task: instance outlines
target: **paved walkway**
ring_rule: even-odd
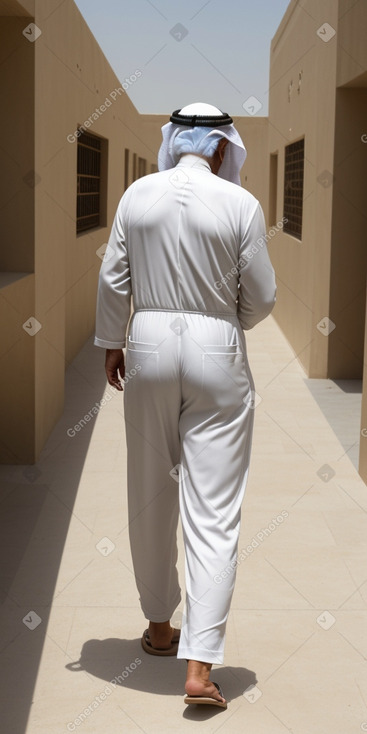
[[[121,396],[106,388],[103,372],[104,354],[89,341],[67,372],[66,409],[35,467],[1,467],[1,537],[4,566],[1,662],[5,677],[0,693],[4,710],[1,729],[6,734],[58,734],[69,731],[109,734],[212,732],[266,734],[349,734],[367,731],[367,603],[366,527],[367,491],[354,466],[359,435],[358,393],[352,393],[354,383],[308,380],[271,316],[247,336],[252,367],[259,396],[250,479],[244,503],[237,582],[229,619],[225,663],[214,670],[229,702],[228,711],[183,706],[185,661],[147,656],[138,642],[146,624],[139,607],[130,558],[126,504],[125,453]],[[180,573],[183,585],[183,549],[180,537]],[[90,411],[90,420],[78,423]],[[103,394],[107,401],[98,410]],[[181,621],[178,609],[173,622]]]

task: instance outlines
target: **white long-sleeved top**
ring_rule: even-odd
[[[95,345],[105,348],[115,349],[125,347],[125,336],[133,297],[134,309],[187,311],[226,316],[236,314],[243,329],[250,329],[267,316],[274,306],[276,290],[274,271],[266,248],[264,215],[258,200],[246,190],[213,174],[207,161],[191,153],[182,157],[175,168],[143,177],[134,182],[123,195],[117,209],[104,259],[100,270],[98,291]]]

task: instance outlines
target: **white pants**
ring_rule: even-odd
[[[245,338],[236,316],[212,315],[191,312],[142,310],[134,313],[129,330],[126,361],[125,414],[128,457],[128,497],[130,542],[135,575],[142,611],[147,619],[156,622],[169,620],[180,602],[181,595],[176,566],[177,556],[176,534],[179,512],[181,517],[185,550],[186,598],[178,657],[213,663],[223,663],[226,624],[236,577],[236,562],[241,510],[247,479],[253,427],[253,382],[247,359]]]

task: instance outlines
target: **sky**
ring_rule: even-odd
[[[190,103],[200,101],[209,103],[234,116],[268,116],[268,102],[270,43],[289,4],[288,0],[194,0],[74,0],[113,69],[139,113],[168,114]]]

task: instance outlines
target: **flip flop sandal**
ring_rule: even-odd
[[[150,641],[149,632],[146,628],[141,639],[141,644],[144,651],[151,655],[164,656],[170,656],[177,655],[179,640],[179,635],[180,631],[175,629],[173,637],[177,636],[178,632],[178,639],[172,639],[171,648],[154,648]]]
[[[207,704],[215,706],[226,709],[227,708],[227,704],[213,698],[204,696],[191,696],[187,695],[184,699],[184,704]],[[218,683],[213,682],[217,689],[220,695],[224,698],[223,693]]]

